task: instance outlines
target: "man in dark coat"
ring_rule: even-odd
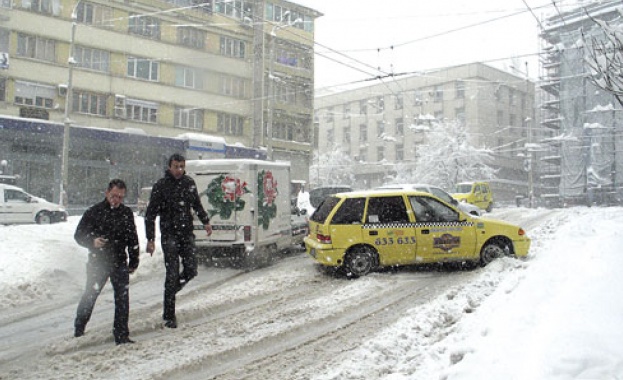
[[[89,249],[87,268],[87,278],[85,291],[78,306],[74,327],[74,336],[79,337],[83,335],[96,301],[107,281],[110,278],[114,293],[115,309],[113,332],[116,344],[134,343],[129,337],[128,319],[129,315],[129,275],[135,271],[139,264],[139,244],[132,210],[123,204],[126,191],[126,184],[121,179],[113,179],[109,184],[103,201],[92,206],[84,213],[77,227],[74,237],[77,243]]]
[[[170,157],[167,170],[164,177],[154,184],[148,206],[145,215],[145,222],[146,236],[148,240],[146,250],[152,255],[155,249],[155,219],[159,214],[160,222],[161,244],[164,256],[166,272],[164,291],[163,319],[166,327],[171,328],[177,328],[175,309],[176,294],[193,278],[197,275],[197,262],[195,256],[195,237],[193,231],[193,209],[202,223],[208,236],[212,233],[208,215],[202,206],[196,185],[193,179],[185,174],[185,158],[181,155],[175,154]],[[183,267],[182,273],[179,269],[181,259]]]

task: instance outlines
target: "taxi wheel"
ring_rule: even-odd
[[[480,263],[482,267],[483,267],[492,262],[495,258],[499,257],[503,257],[505,253],[504,248],[500,243],[494,242],[489,242],[482,248],[480,256]]]
[[[372,270],[375,261],[373,251],[366,247],[356,247],[347,253],[344,263],[344,268],[347,276],[355,278],[368,274]]]

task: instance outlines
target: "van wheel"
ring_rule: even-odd
[[[480,265],[483,267],[492,262],[496,258],[505,256],[505,251],[501,243],[495,242],[489,242],[481,249],[480,258]]]
[[[366,247],[360,246],[362,247],[356,247],[350,250],[346,255],[344,263],[344,268],[346,275],[355,278],[366,275],[373,269],[375,260],[374,259],[374,255],[371,249]]]
[[[36,216],[35,220],[37,224],[51,224],[51,217],[49,213],[45,211],[40,211]]]

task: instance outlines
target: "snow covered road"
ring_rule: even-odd
[[[520,284],[530,260],[499,259],[487,267],[473,270],[433,267],[409,267],[378,272],[357,280],[350,280],[321,270],[302,252],[296,252],[268,267],[249,272],[226,268],[201,268],[200,273],[178,296],[178,330],[163,329],[161,322],[163,267],[161,253],[157,251],[153,258],[143,252],[138,273],[132,277],[130,327],[135,345],[115,346],[111,334],[113,311],[111,286],[107,286],[99,299],[85,336],[77,339],[72,337],[75,308],[84,282],[84,251],[71,241],[76,219],[66,224],[47,226],[0,226],[0,238],[7,247],[24,241],[18,235],[29,235],[33,242],[21,247],[19,252],[31,266],[30,271],[18,266],[22,272],[13,281],[3,278],[0,282],[2,298],[12,294],[13,301],[2,306],[0,321],[0,379],[130,378],[135,379],[331,379],[391,378],[392,372],[407,373],[418,367],[417,379],[437,379],[438,374],[462,359],[469,352],[456,347],[458,322],[476,311],[502,283],[508,293]],[[538,251],[555,229],[568,218],[559,210],[498,209],[488,216],[522,224],[533,239],[532,252]],[[12,256],[3,253],[1,263],[8,262],[5,271],[10,271]],[[22,289],[43,289],[24,296],[20,297]],[[44,245],[37,244],[36,234],[50,241]],[[142,219],[137,217],[137,224],[142,230]],[[412,369],[404,368],[406,359]]]

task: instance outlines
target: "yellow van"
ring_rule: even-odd
[[[531,242],[522,228],[505,222],[474,217],[428,193],[410,190],[371,190],[336,194],[327,197],[309,220],[310,233],[304,240],[307,253],[321,265],[342,268],[347,275],[354,277],[362,276],[379,267],[440,262],[468,262],[485,266],[494,259],[506,255],[527,256]]]
[[[460,202],[466,202],[477,206],[482,209],[486,210],[487,212],[491,212],[493,208],[493,196],[488,182],[465,182],[456,184],[455,192],[451,195]]]

